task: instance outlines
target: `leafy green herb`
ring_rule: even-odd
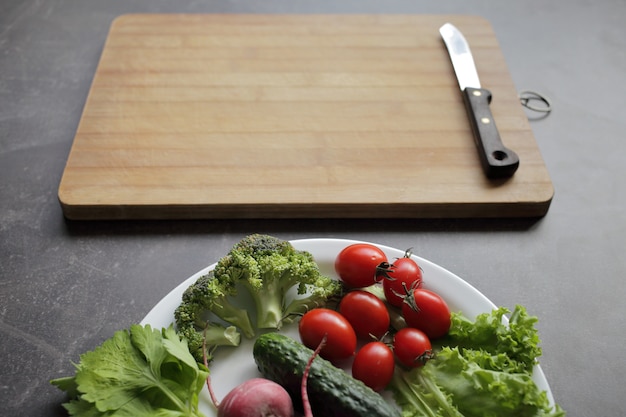
[[[203,417],[198,408],[199,393],[203,388],[209,371],[196,361],[189,351],[186,341],[180,339],[173,327],[153,330],[150,325],[132,325],[129,330],[120,330],[94,350],[81,355],[74,376],[56,379],[50,382],[68,394],[71,400],[64,405],[70,415],[85,417],[109,416],[130,417],[156,416],[161,417]]]
[[[541,391],[532,379],[532,369],[541,353],[538,336],[534,325],[538,319],[528,316],[524,307],[517,306],[511,315],[508,326],[503,320],[503,316],[510,312],[505,308],[499,308],[488,314],[479,315],[474,323],[459,314],[453,314],[450,334],[437,349],[436,356],[423,367],[396,373],[390,387],[398,404],[402,409],[404,417],[430,416],[434,417],[563,417],[566,413],[557,405],[552,407],[545,391]]]

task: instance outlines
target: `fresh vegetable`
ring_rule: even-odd
[[[257,234],[249,236],[237,243],[226,257],[220,260],[215,269],[215,275],[228,275],[248,288],[256,306],[257,320],[257,327],[261,329],[280,329],[283,322],[293,320],[297,315],[326,302],[329,297],[339,295],[342,289],[338,282],[321,274],[318,266],[309,252],[296,250],[289,242],[270,236]],[[286,296],[288,291],[295,287],[301,296],[287,302]]]
[[[379,284],[375,284],[364,288],[360,290],[366,291],[374,295],[382,301],[387,309],[388,314],[390,319],[390,330],[399,330],[407,326],[406,322],[403,316],[400,308],[390,305],[387,301],[384,292],[383,286]]]
[[[505,354],[511,362],[511,366],[518,372],[530,372],[537,363],[537,358],[543,354],[539,345],[540,341],[538,334],[534,326],[538,321],[537,317],[528,315],[527,310],[518,304],[510,315],[507,323],[504,317],[510,312],[507,308],[501,307],[490,312],[478,315],[473,321],[457,313],[452,315],[453,323],[447,337],[441,342],[454,346],[461,346],[465,349],[484,350],[494,355]]]
[[[275,382],[262,378],[253,378],[239,385],[229,392],[219,404],[217,408],[217,417],[293,417],[294,410],[291,398],[285,389],[280,385]]]
[[[70,415],[95,417],[102,416],[179,416],[199,417],[203,416],[198,409],[198,397],[209,371],[202,365],[197,363],[189,351],[186,342],[180,339],[173,327],[162,329],[154,329],[150,326],[132,325],[129,330],[120,330],[93,351],[82,354],[74,376],[51,380],[51,383],[70,395],[70,401],[63,405]]]
[[[290,395],[282,386],[273,381],[263,378],[252,378],[237,386],[226,395],[222,401],[218,403],[211,392],[211,397],[217,409],[217,417],[294,417],[294,408]],[[308,375],[313,362],[326,342],[325,336],[307,362],[301,381],[301,395],[304,411],[304,417],[313,417],[307,390]]]
[[[308,360],[304,370],[301,382],[301,397],[303,405],[304,417],[313,417],[312,409],[308,395],[308,379],[313,362],[319,354],[321,350],[324,346],[327,340],[327,336],[324,336]]]
[[[242,383],[230,391],[221,402],[217,400],[211,387],[211,381],[207,377],[207,384],[211,398],[217,410],[217,417],[293,417],[294,413],[293,403],[289,394],[282,386],[273,381],[263,378],[253,378]],[[304,412],[304,417],[313,417],[307,391],[308,376],[313,362],[326,342],[325,336],[307,362],[301,381],[301,395]]]
[[[431,343],[428,337],[425,333],[418,329],[410,327],[405,327],[394,334],[393,345],[395,355],[399,362],[406,367],[411,368],[422,366],[433,356]]]
[[[366,344],[358,350],[352,365],[352,376],[356,379],[361,381],[373,390],[378,392],[383,390],[389,383],[393,377],[395,365],[394,356],[390,348],[384,343],[380,341],[373,341]]]
[[[225,320],[234,323],[248,335],[254,334],[247,312],[232,305],[227,297],[236,295],[235,283],[217,276],[212,272],[202,276],[184,291],[181,304],[175,311],[175,320],[179,334],[187,340],[190,350],[199,363],[202,357],[203,333],[206,333],[207,354],[211,359],[213,350],[219,346],[239,346],[241,335],[235,326],[226,327],[218,323],[206,321],[205,316],[205,311],[215,311]]]
[[[385,296],[389,304],[396,307],[401,307],[405,296],[406,296],[407,290],[411,290],[422,286],[422,271],[418,265],[411,257],[411,251],[410,249],[405,252],[405,256],[394,261],[389,271],[386,276],[382,281]]]
[[[345,317],[352,326],[357,336],[363,338],[369,338],[373,337],[379,340],[388,331],[390,323],[390,317],[387,308],[382,300],[373,294],[369,292],[361,290],[355,290],[347,293],[341,300],[339,306],[339,311],[341,315]]]
[[[254,378],[243,383],[236,387],[227,394],[222,402],[218,401],[212,388],[210,377],[207,377],[207,385],[211,399],[217,410],[217,417],[293,417],[294,410],[291,397],[282,386],[270,380],[262,378]],[[301,380],[301,395],[304,412],[304,417],[313,417],[307,391],[308,377],[312,363],[326,343],[328,337],[324,336],[308,361]]]
[[[478,317],[474,326],[467,318],[453,312],[451,329],[445,340],[440,341],[446,346],[439,348],[434,357],[423,366],[408,371],[395,373],[390,386],[397,404],[402,408],[404,417],[423,416],[464,417],[490,417],[513,416],[536,417],[563,417],[566,413],[558,406],[551,407],[545,391],[541,391],[534,382],[531,375],[531,369],[541,351],[537,344],[539,340],[534,326],[535,320],[528,317],[524,308],[518,305],[512,315],[508,327],[501,319],[509,310],[502,308]]]
[[[366,243],[357,243],[348,246],[341,251],[336,258],[334,266],[338,275],[345,285],[351,288],[361,288],[369,286],[380,280],[390,269],[390,265],[385,254],[381,249],[374,245]]]
[[[443,336],[447,334],[451,324],[451,313],[446,303],[441,296],[434,292],[421,288],[417,288],[410,291],[408,295],[406,296],[402,305],[402,313],[408,326],[417,328],[425,332],[430,339],[435,339]]]
[[[255,234],[246,237],[232,247],[229,253],[218,261],[214,270],[201,277],[185,291],[181,303],[175,312],[176,326],[181,335],[187,339],[192,352],[198,361],[202,361],[202,333],[206,327],[223,331],[220,327],[212,321],[207,322],[206,317],[210,313],[238,328],[247,337],[253,337],[256,332],[247,311],[232,304],[229,299],[238,295],[238,289],[242,287],[246,288],[255,304],[257,320],[256,327],[279,329],[284,322],[290,322],[297,316],[312,308],[323,305],[330,297],[341,295],[342,287],[339,282],[321,274],[318,266],[309,252],[296,250],[290,243],[271,236]],[[212,358],[211,351],[223,341],[213,340],[210,332],[208,338],[209,362]],[[294,287],[299,295],[288,300],[287,293]]]
[[[303,344],[307,347],[313,349],[318,346],[324,337],[326,337],[326,343],[320,352],[320,356],[332,362],[337,362],[350,357],[354,355],[357,343],[357,337],[355,331],[345,317],[336,311],[325,308],[316,308],[303,315],[299,323],[299,334]]]
[[[312,409],[314,416],[323,417],[400,417],[400,411],[382,398],[379,394],[322,358],[318,358],[313,361],[308,380],[308,391]],[[253,352],[256,364],[263,376],[280,384],[289,392],[297,410],[303,410],[300,396],[301,380],[307,362],[313,352],[292,338],[279,333],[267,333],[258,337],[254,345]]]

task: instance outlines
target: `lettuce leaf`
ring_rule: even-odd
[[[209,372],[204,366],[197,364],[187,347],[186,342],[180,339],[173,328],[153,329],[149,326],[134,325],[128,330],[119,331],[94,350],[81,355],[74,377],[58,378],[50,382],[67,393],[71,400],[64,405],[70,415],[85,417],[113,416],[120,417],[132,416],[183,417],[204,417],[198,410],[199,393],[203,388]]]
[[[518,366],[518,370],[530,372],[542,353],[539,345],[540,340],[534,325],[539,321],[536,317],[528,315],[525,307],[517,305],[507,322],[504,316],[510,312],[507,308],[501,307],[494,310],[490,313],[479,314],[473,322],[457,312],[452,314],[452,325],[445,343],[466,349],[483,350],[493,354],[504,354]]]
[[[502,417],[562,417],[566,414],[558,405],[552,406],[545,391],[541,391],[532,379],[532,369],[541,353],[538,336],[534,325],[538,319],[528,316],[523,306],[516,306],[507,324],[503,318],[509,311],[505,308],[499,308],[490,313],[477,316],[475,323],[458,314],[454,314],[449,335],[436,349],[436,356],[420,368],[395,372],[390,387],[396,402],[402,409],[403,417]]]

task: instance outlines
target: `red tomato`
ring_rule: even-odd
[[[345,248],[340,252],[335,261],[335,270],[343,282],[348,286],[354,288],[360,288],[370,286],[379,280],[378,276],[385,273],[389,268],[389,264],[386,256],[382,250],[373,245],[365,243],[351,244]]]
[[[421,288],[416,288],[404,300],[402,307],[402,313],[408,326],[418,328],[428,335],[429,339],[435,339],[446,335],[451,325],[450,311],[444,300],[437,294],[431,291]]]
[[[403,258],[398,259],[394,261],[387,275],[383,281],[383,287],[386,299],[392,305],[399,308],[402,304],[407,292],[413,289],[421,287],[422,283],[422,271],[418,265],[410,256],[410,250],[408,250]]]
[[[396,357],[400,363],[410,368],[422,366],[432,357],[432,348],[431,343],[427,335],[419,329],[408,327],[400,330],[394,335],[394,340],[393,344]]]
[[[382,342],[377,341],[370,342],[363,346],[357,353],[353,362],[352,369],[352,376],[361,381],[375,391],[381,391],[388,385],[392,378],[395,364],[393,354],[390,348]]]
[[[390,324],[390,317],[387,309],[383,301],[373,294],[369,292],[361,290],[355,290],[346,294],[342,299],[339,305],[339,312],[350,322],[356,333],[357,337],[368,338],[372,335],[379,340],[387,332]]]
[[[322,308],[316,308],[305,313],[300,320],[299,325],[299,332],[303,345],[315,350],[326,333],[327,340],[325,345],[320,352],[320,356],[332,362],[335,362],[349,357],[355,354],[357,340],[355,332],[349,322],[340,314],[333,310]]]

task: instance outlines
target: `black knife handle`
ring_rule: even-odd
[[[498,178],[509,177],[513,175],[519,166],[519,157],[515,152],[505,147],[502,142],[490,109],[490,104],[492,96],[490,90],[467,87],[463,90],[463,94],[465,105],[470,121],[475,141],[483,168],[488,178]]]

